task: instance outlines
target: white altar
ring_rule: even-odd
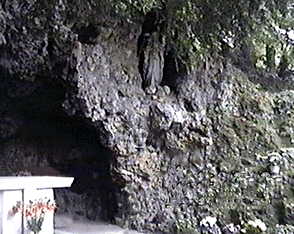
[[[0,234],[31,234],[32,232],[28,229],[26,221],[21,212],[17,213],[12,213],[12,207],[16,205],[18,201],[22,202],[23,204],[27,204],[31,201],[38,199],[54,200],[53,188],[70,187],[74,179],[73,177],[65,177],[43,176],[21,176],[19,177],[0,177]],[[39,234],[54,234],[54,216],[53,212],[46,212],[44,220],[42,227],[42,229]]]

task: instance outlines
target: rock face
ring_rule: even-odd
[[[206,69],[189,68],[187,74],[173,74],[175,81],[171,86],[159,86],[154,94],[144,93],[137,54],[137,44],[142,25],[141,21],[126,22],[115,18],[106,18],[100,10],[82,1],[74,5],[66,1],[50,1],[45,7],[34,1],[27,1],[23,4],[8,0],[0,4],[0,66],[1,78],[0,163],[1,175],[8,175],[24,169],[33,173],[74,175],[76,179],[71,191],[55,190],[62,212],[68,211],[94,219],[114,220],[118,225],[152,233],[197,233],[200,221],[207,216],[218,217],[218,225],[222,227],[230,223],[237,225],[257,218],[262,220],[270,227],[275,225],[293,225],[294,199],[292,191],[294,154],[293,146],[294,128],[293,124],[294,96],[291,77],[283,80],[269,73],[247,72],[228,62],[212,61]]]

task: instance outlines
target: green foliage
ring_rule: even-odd
[[[286,0],[282,5],[272,1],[262,2],[258,8],[258,12],[262,13],[255,14],[252,20],[251,25],[251,32],[246,39],[254,49],[255,65],[259,68],[263,68],[267,67],[272,66],[270,60],[274,61],[274,68],[280,67],[282,70],[286,69],[281,67],[286,65],[286,67],[293,63],[294,59],[293,54],[293,48],[292,44],[287,41],[283,32],[286,32],[286,30],[294,26],[294,22],[291,16],[293,14],[293,10],[288,5],[288,11],[286,8]],[[269,47],[273,48],[272,52],[275,52],[270,56],[267,49]]]
[[[176,234],[200,234],[200,232],[197,227],[193,227],[190,225],[189,225],[184,221],[180,221],[178,220],[176,224],[175,231]]]
[[[290,234],[294,233],[294,227],[290,225],[277,225],[279,224],[275,225],[272,229],[271,227],[268,231],[269,234]]]
[[[30,230],[35,233],[38,233],[43,229],[41,228],[44,220],[44,217],[32,217],[32,218],[27,220],[27,224],[29,229]]]
[[[117,1],[115,7],[116,7],[116,11],[119,12],[123,13],[126,16],[131,16],[136,14],[140,14],[145,15],[155,8],[161,8],[161,5],[159,0],[127,0],[123,1]]]
[[[206,61],[213,54],[223,54],[224,46],[228,46],[227,38],[234,40],[229,46],[240,47],[244,42],[253,47],[254,53],[254,62],[257,67],[264,68],[269,66],[266,50],[267,45],[272,47],[275,55],[269,59],[271,60],[270,67],[274,61],[274,67],[294,65],[293,47],[285,38],[278,29],[288,29],[294,26],[293,8],[290,0],[275,1],[275,0],[264,1],[230,0],[227,1],[207,0],[144,0],[140,1],[136,0],[126,0],[122,1],[114,1],[117,12],[131,18],[137,15],[143,16],[155,9],[161,10],[166,15],[166,31],[167,41],[177,46],[178,56],[194,64],[200,61]]]
[[[197,66],[201,63],[206,63],[211,57],[220,56],[218,57],[226,56],[227,47],[235,48],[239,48],[245,43],[253,48],[253,62],[257,67],[264,68],[268,66],[266,51],[267,46],[273,47],[275,51],[274,59],[275,67],[284,70],[294,67],[294,60],[293,45],[287,41],[283,32],[294,27],[294,12],[291,0],[250,0],[229,0],[225,1],[213,0],[111,0],[107,1],[95,0],[68,1],[68,5],[64,4],[60,4],[57,0],[50,0],[42,4],[36,0],[32,5],[31,11],[22,13],[26,15],[22,24],[34,25],[38,27],[34,18],[38,18],[43,27],[48,31],[52,30],[50,25],[64,23],[77,32],[82,28],[90,24],[97,25],[102,23],[111,24],[111,19],[120,20],[130,22],[140,19],[143,23],[145,17],[153,11],[160,11],[164,16],[164,28],[161,33],[166,36],[167,43],[171,44],[175,47],[178,58],[193,65]],[[227,42],[229,38],[232,42]]]
[[[249,234],[260,234],[263,232],[259,229],[261,228],[250,226],[249,225],[246,229],[246,233]]]
[[[56,0],[45,1],[43,5],[36,0],[32,5],[32,10],[22,13],[26,15],[22,24],[27,24],[34,25],[36,16],[38,18],[43,27],[50,32],[52,24],[58,24],[63,22],[67,25],[73,27],[73,31],[78,31],[82,28],[90,24],[95,25],[102,23],[110,24],[112,18],[123,20],[130,22],[137,19],[144,21],[144,17],[154,10],[159,11],[165,16],[164,23],[164,28],[161,33],[165,35],[168,43],[174,45],[178,57],[184,61],[196,65],[207,61],[211,57],[220,56],[226,56],[226,50],[228,46],[232,48],[239,48],[245,43],[249,45],[253,48],[253,62],[257,67],[264,68],[270,65],[268,60],[274,61],[274,67],[283,71],[289,68],[293,69],[294,65],[294,60],[293,45],[287,41],[283,32],[294,27],[294,11],[291,0],[229,0],[225,1],[213,0],[111,0],[107,1],[97,0],[87,0],[75,1],[69,0],[68,5],[61,4]],[[266,51],[267,46],[274,48],[274,58],[271,56],[267,56]]]

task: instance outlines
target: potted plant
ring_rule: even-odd
[[[12,210],[14,214],[21,212],[24,218],[26,219],[29,230],[33,232],[34,234],[38,234],[42,229],[42,225],[45,217],[46,212],[56,212],[57,208],[55,201],[47,200],[46,197],[44,201],[43,199],[35,200],[34,202],[30,200],[28,204],[22,204],[22,202],[18,201],[16,205],[12,207]]]

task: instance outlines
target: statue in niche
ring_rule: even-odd
[[[160,84],[162,80],[163,75],[164,59],[164,47],[163,43],[160,39],[159,33],[153,32],[152,34],[146,33],[143,36],[143,43],[140,49],[139,54],[139,61],[140,59],[139,68],[143,80],[142,84],[142,88],[148,93],[155,93],[156,89]]]
[[[154,12],[147,17],[142,29],[142,33],[139,38],[138,43],[139,70],[142,78],[142,88],[147,92],[145,93],[153,94],[155,93],[162,80],[163,76],[164,60],[164,49],[165,47],[164,38],[160,32],[161,30],[162,20],[163,16],[157,12]]]

